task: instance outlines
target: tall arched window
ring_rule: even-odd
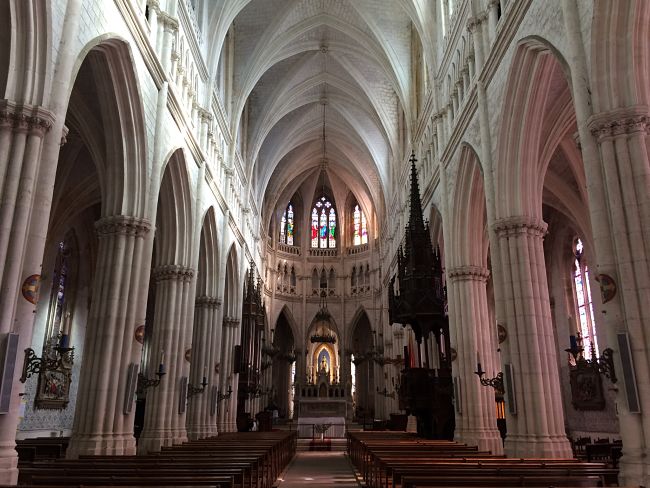
[[[366,218],[364,213],[357,203],[353,210],[353,244],[356,246],[368,243],[367,225]]]
[[[584,248],[581,240],[578,237],[574,242],[574,260],[572,273],[575,291],[576,310],[579,323],[579,329],[583,339],[584,354],[590,358],[592,344],[597,357],[599,354],[595,326],[591,292],[589,278],[589,269],[584,258]]]
[[[336,229],[337,221],[336,212],[331,202],[323,196],[316,202],[312,212],[312,234],[311,244],[313,248],[336,248]]]
[[[281,219],[280,228],[280,242],[283,244],[294,245],[294,214],[293,207],[291,203],[289,203]]]

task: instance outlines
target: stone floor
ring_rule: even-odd
[[[351,464],[343,452],[331,451],[324,452],[298,452],[288,467],[275,484],[279,488],[295,488],[299,487],[320,488],[331,487],[356,488],[360,486],[355,477]]]

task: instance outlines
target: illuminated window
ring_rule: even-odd
[[[282,216],[280,224],[280,242],[283,244],[294,245],[294,213],[293,208],[290,202]]]
[[[573,279],[575,290],[576,309],[579,323],[579,329],[583,339],[584,354],[588,357],[590,356],[592,345],[597,356],[599,355],[597,339],[594,321],[594,317],[591,292],[589,278],[589,271],[584,254],[584,249],[583,244],[579,238],[574,241],[574,254]]]
[[[336,212],[330,201],[323,196],[316,202],[312,212],[312,221],[311,244],[313,248],[336,248]]]
[[[364,213],[357,204],[354,208],[353,213],[353,245],[357,246],[368,243],[367,223],[366,218]]]

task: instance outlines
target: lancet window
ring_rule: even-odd
[[[366,216],[357,203],[353,210],[353,245],[358,246],[358,245],[367,244],[368,240],[367,225]]]
[[[583,339],[583,345],[586,357],[591,354],[592,346],[597,356],[598,354],[598,346],[594,318],[592,299],[589,277],[590,271],[584,256],[584,247],[581,240],[577,238],[574,243],[574,257],[572,274],[575,293],[575,303],[578,320],[578,325],[580,333]]]
[[[289,203],[281,219],[280,226],[280,243],[294,246],[294,214],[293,205]]]
[[[311,238],[311,246],[314,248],[336,248],[336,243],[337,219],[336,210],[330,201],[323,195],[315,204],[312,211]]]

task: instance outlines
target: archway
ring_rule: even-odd
[[[289,312],[284,308],[278,317],[273,334],[272,342],[275,355],[272,360],[272,382],[273,388],[271,402],[277,407],[279,419],[286,420],[292,418],[294,410],[293,401],[293,385],[295,381],[295,364],[296,360],[295,349],[295,341],[292,329],[290,323]]]
[[[373,345],[373,335],[369,318],[365,311],[361,309],[352,325],[352,336],[350,352],[353,402],[355,419],[359,422],[363,423],[367,420],[373,420],[375,413],[375,399],[374,360],[368,355]]]

